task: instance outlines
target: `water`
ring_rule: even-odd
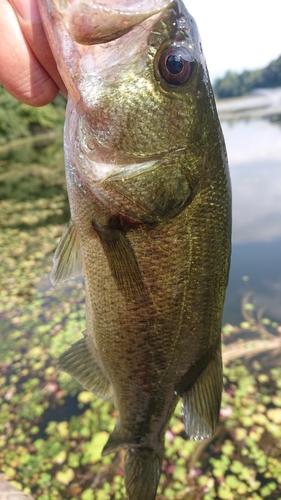
[[[232,261],[224,313],[224,322],[238,323],[239,317],[239,307],[242,295],[251,290],[259,307],[265,307],[265,314],[280,322],[281,318],[281,151],[281,127],[279,122],[275,123],[261,119],[254,120],[231,122],[222,122],[229,158],[233,195],[233,238]],[[246,281],[242,281],[245,276],[250,279]]]

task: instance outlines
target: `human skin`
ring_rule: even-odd
[[[23,102],[33,106],[42,106],[53,101],[60,90],[66,96],[67,92],[59,73],[45,34],[37,5],[36,0],[0,0],[0,82],[12,96]]]

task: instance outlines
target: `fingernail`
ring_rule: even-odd
[[[11,2],[16,10],[17,10],[19,14],[24,20],[33,22],[37,22],[41,20],[41,18],[36,0],[12,0],[12,2]]]

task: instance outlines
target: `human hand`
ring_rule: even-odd
[[[64,84],[58,72],[56,64],[46,37],[40,16],[36,0],[0,0],[0,81],[9,93],[22,102],[35,106],[41,106],[53,101],[60,89],[66,97],[67,92]]]

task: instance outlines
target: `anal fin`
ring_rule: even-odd
[[[222,390],[222,368],[221,345],[219,346],[205,369],[200,375],[194,384],[187,392],[183,394],[183,414],[185,429],[190,439],[199,440],[205,439],[209,437],[215,432],[217,425],[219,416]]]
[[[69,279],[77,277],[80,274],[82,274],[82,266],[80,246],[76,233],[76,232],[71,220],[66,227],[57,247],[53,259],[53,266],[50,278],[53,285],[59,284]]]
[[[87,341],[87,337],[84,337],[71,346],[64,354],[59,357],[58,368],[70,374],[74,378],[86,389],[94,393],[104,399],[108,399],[112,397],[113,391],[109,381],[104,374],[94,356],[89,349]]]
[[[128,448],[132,446],[134,444],[131,438],[131,436],[126,436],[123,429],[121,428],[119,423],[117,423],[117,425],[109,436],[108,440],[104,447],[102,452],[102,456],[104,456],[117,451],[120,448]]]
[[[118,288],[126,298],[130,299],[134,298],[137,299],[144,292],[144,285],[141,274],[134,251],[124,231],[117,229],[106,228],[95,225],[93,226],[99,236],[102,245],[108,261],[110,269]]]

